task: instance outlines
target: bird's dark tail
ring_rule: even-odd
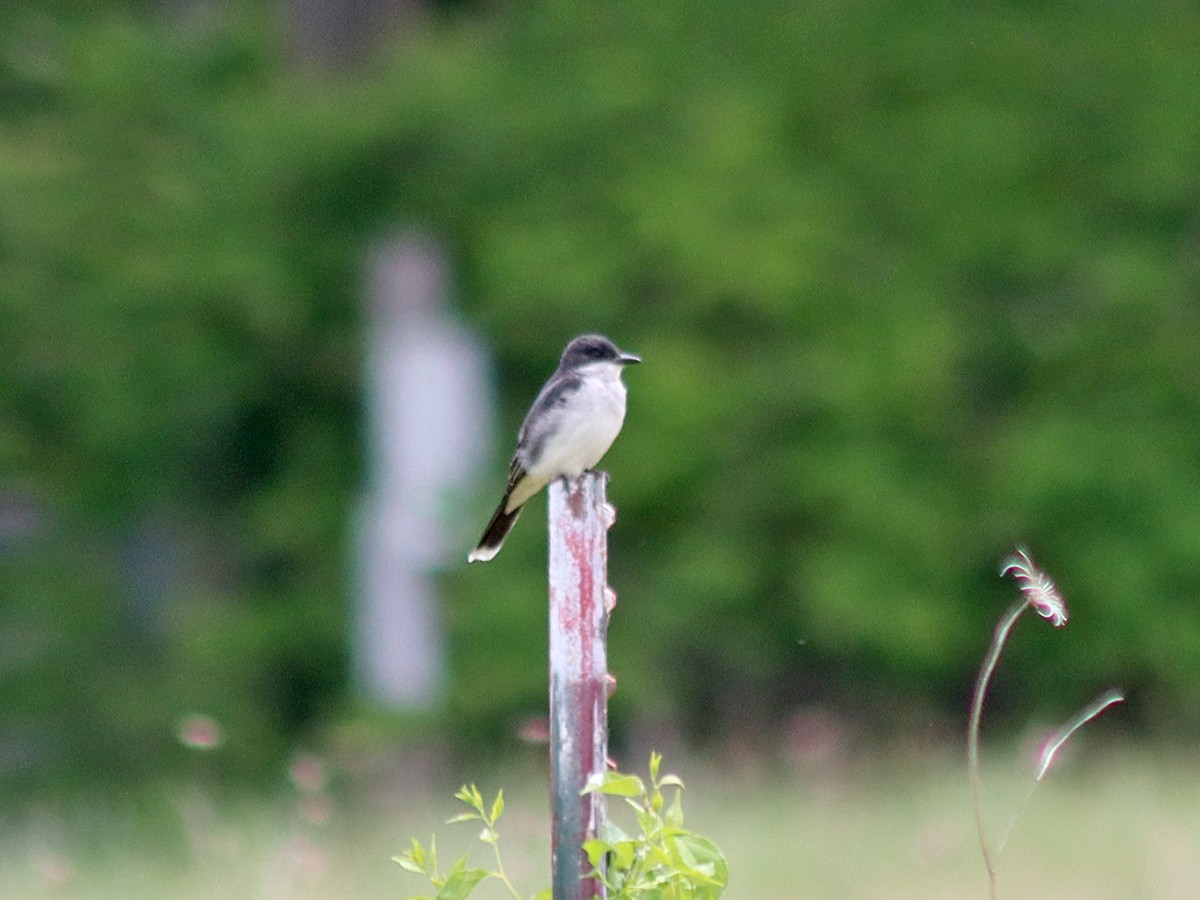
[[[508,496],[506,495],[489,522],[481,539],[476,547],[468,556],[468,562],[483,561],[489,561],[500,551],[505,539],[515,523],[523,507],[518,507],[510,512],[506,512],[506,506],[508,502]]]

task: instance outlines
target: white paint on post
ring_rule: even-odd
[[[371,699],[399,709],[428,709],[442,700],[445,680],[444,637],[433,571],[449,559],[454,530],[448,527],[448,502],[467,485],[486,459],[486,448],[480,436],[491,434],[491,391],[486,352],[474,336],[452,318],[448,308],[445,263],[436,245],[419,235],[408,235],[380,245],[370,259],[366,361],[366,496],[359,510],[355,666],[359,683]]]
[[[591,868],[581,848],[584,841],[599,834],[604,820],[604,797],[598,793],[580,795],[590,776],[604,771],[607,763],[607,700],[609,692],[606,643],[609,612],[614,601],[606,582],[607,534],[615,515],[605,499],[606,474],[589,471],[578,478],[551,482],[548,491],[550,608],[549,618],[552,840],[552,887],[554,900],[574,900],[605,896],[600,882],[584,877]]]

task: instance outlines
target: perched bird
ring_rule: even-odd
[[[542,388],[522,424],[504,495],[475,549],[468,555],[468,562],[491,560],[499,551],[525,503],[546,484],[558,477],[574,477],[596,466],[620,432],[626,411],[626,389],[620,377],[625,366],[642,362],[638,356],[624,353],[603,335],[591,334],[573,338],[563,351],[558,368]]]

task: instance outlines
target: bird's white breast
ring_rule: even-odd
[[[564,476],[574,477],[596,466],[610,447],[621,430],[626,410],[626,389],[620,378],[620,366],[605,363],[592,366],[583,373],[583,382],[579,389],[557,413],[552,436],[545,441],[539,458],[526,468],[530,475],[547,481]]]

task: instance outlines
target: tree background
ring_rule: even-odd
[[[233,735],[223,765],[253,776],[299,739],[315,740],[359,714],[348,681],[348,524],[359,486],[363,255],[371,238],[402,223],[430,229],[452,250],[463,314],[492,340],[502,398],[503,448],[570,335],[598,329],[639,354],[625,431],[605,461],[621,520],[611,535],[610,579],[622,598],[610,632],[616,731],[667,721],[700,742],[733,735],[768,745],[791,714],[821,704],[862,722],[911,729],[962,716],[975,668],[1011,588],[995,578],[998,560],[1024,542],[1059,582],[1075,617],[1064,635],[1019,634],[1007,653],[996,710],[1060,717],[1113,683],[1126,687],[1130,729],[1191,734],[1200,722],[1200,367],[1200,116],[1200,11],[1186,3],[953,4],[730,2],[451,4],[419,12],[365,61],[334,71],[298,62],[272,9],[253,3],[214,3],[187,17],[135,3],[47,4],[21,0],[0,11],[0,773],[11,784],[168,770],[179,756],[172,725],[185,710],[207,710]],[[496,564],[444,572],[453,655],[453,698],[437,728],[490,748],[545,705],[544,536],[532,509]],[[504,460],[460,511],[464,554],[488,514]]]

